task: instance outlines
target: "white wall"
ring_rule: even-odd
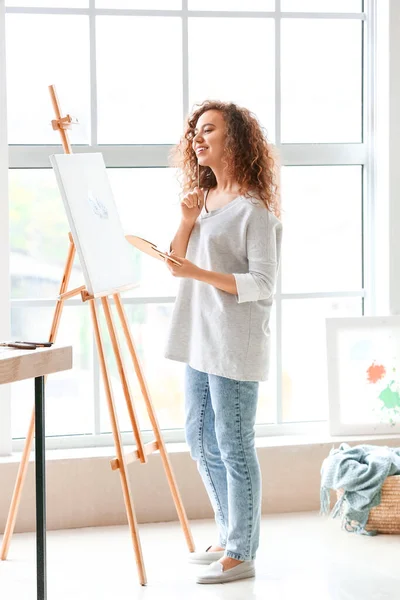
[[[47,525],[49,530],[126,524],[126,514],[122,495],[119,473],[111,470],[109,460],[116,454],[103,452],[91,457],[89,448],[86,456],[74,451],[55,451],[47,453]],[[384,446],[398,447],[399,437],[342,437],[330,438],[326,435],[319,440],[306,437],[301,441],[301,436],[283,441],[278,438],[268,440],[264,446],[257,448],[262,476],[262,510],[264,514],[307,511],[318,511],[320,504],[320,470],[322,462],[328,455],[334,443],[337,448],[342,441],[346,441],[352,446],[362,443]],[[139,523],[176,520],[176,513],[159,454],[151,455],[146,465],[135,462],[128,469],[135,509]],[[189,519],[210,518],[214,515],[195,463],[182,443],[181,451],[175,445],[175,452],[169,446],[171,463]],[[20,458],[16,456],[0,459],[0,535],[4,530]],[[35,499],[34,466],[31,459],[16,524],[16,532],[35,531]]]
[[[376,241],[374,248],[374,254],[375,306],[377,315],[386,315],[390,313],[389,254],[389,131],[389,0],[381,0],[377,14],[376,96],[375,101],[376,137],[374,147],[376,162],[376,201],[374,215],[374,226]]]
[[[9,244],[8,240],[9,230],[8,203],[8,159],[7,136],[6,98],[5,77],[5,15],[4,0],[0,0],[0,340],[9,339],[10,333],[9,285],[10,280],[9,271]],[[10,393],[9,386],[0,386],[0,455],[11,453],[10,410]]]
[[[390,30],[389,41],[389,232],[390,254],[389,261],[390,283],[390,314],[400,314],[400,2],[396,0],[391,0],[389,6],[389,26]]]

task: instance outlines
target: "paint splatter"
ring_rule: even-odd
[[[367,370],[367,378],[369,383],[375,383],[381,379],[383,378],[386,373],[386,368],[382,365],[376,365],[374,362]]]
[[[372,343],[370,340],[362,339],[356,343],[351,346],[349,356],[352,361],[360,360],[360,361],[369,359],[373,353]]]
[[[393,382],[392,382],[380,393],[379,398],[382,402],[385,408],[389,410],[391,409],[395,409],[400,406],[400,395],[398,391],[392,390],[390,386]]]

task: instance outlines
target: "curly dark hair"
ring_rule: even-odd
[[[210,167],[199,166],[192,144],[198,119],[205,112],[209,110],[217,110],[221,112],[226,124],[226,140],[224,161],[226,166],[227,175],[239,184],[239,194],[249,197],[256,197],[262,201],[271,212],[280,218],[280,202],[278,184],[278,173],[277,155],[271,144],[267,140],[266,134],[255,115],[247,109],[230,102],[207,100],[197,106],[188,117],[185,124],[185,130],[178,145],[172,151],[170,157],[172,166],[178,167],[181,172],[182,194],[186,193],[193,189],[200,180],[200,187],[207,189],[215,187],[217,183],[215,175]]]

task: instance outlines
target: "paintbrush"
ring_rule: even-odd
[[[0,346],[24,350],[35,350],[37,347],[37,345],[31,343],[21,342],[0,342]]]
[[[52,346],[54,342],[31,342],[21,341],[17,341],[14,343],[30,344],[34,345],[37,347],[50,347]]]

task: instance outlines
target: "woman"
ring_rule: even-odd
[[[232,103],[205,101],[188,119],[185,132],[175,152],[176,162],[184,175],[181,222],[170,248],[170,256],[175,258],[179,265],[167,258],[166,263],[173,276],[182,278],[173,312],[165,357],[186,363],[185,385],[186,435],[192,458],[196,461],[214,509],[219,537],[218,542],[205,552],[191,555],[191,562],[208,566],[197,578],[197,583],[218,583],[255,576],[254,561],[259,542],[261,503],[261,479],[254,434],[259,382],[268,379],[269,347],[269,321],[280,255],[282,229],[272,151],[256,118],[247,110]]]

